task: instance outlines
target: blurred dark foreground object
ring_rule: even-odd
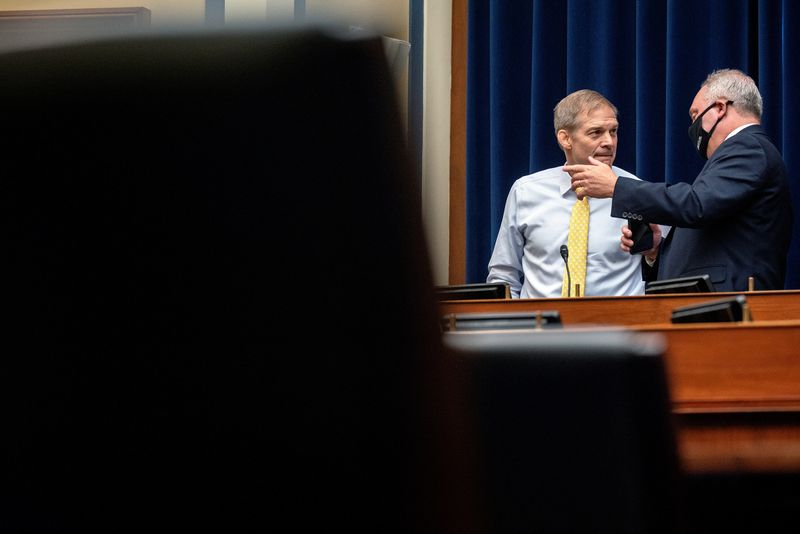
[[[543,330],[536,332],[455,332],[443,334],[447,346],[453,349],[470,379],[470,411],[476,414],[480,498],[487,505],[490,532],[598,533],[683,533],[683,490],[663,359],[665,347],[661,337],[617,331],[596,332],[586,331]]]
[[[343,40],[313,31],[251,31],[141,36],[0,55],[3,168],[0,197],[4,353],[0,369],[4,437],[0,446],[0,514],[3,532],[238,531],[319,530],[464,532],[475,528],[462,459],[470,441],[461,436],[456,375],[442,347],[419,210],[418,182],[409,169],[390,76],[379,39]],[[380,290],[353,293],[354,286]]]

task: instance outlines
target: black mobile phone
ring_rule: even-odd
[[[632,239],[634,243],[630,251],[631,254],[635,254],[647,251],[653,248],[653,233],[648,223],[638,220],[628,219],[628,226],[632,232]]]

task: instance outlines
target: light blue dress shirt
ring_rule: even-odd
[[[510,285],[511,295],[515,298],[560,297],[565,268],[560,252],[561,245],[567,244],[570,214],[577,197],[571,187],[570,176],[558,166],[520,178],[513,185],[508,196],[501,226],[490,261],[487,283],[505,282]],[[590,215],[586,286],[583,290],[586,296],[640,295],[644,293],[640,254],[632,255],[620,249],[621,228],[628,221],[610,216],[612,199],[589,198]],[[611,167],[616,175],[639,179],[623,169]]]

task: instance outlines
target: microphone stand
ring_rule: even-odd
[[[567,276],[568,293],[568,297],[572,296],[571,295],[571,277],[568,262],[568,249],[567,245],[561,245],[560,252],[562,257],[565,263]]]

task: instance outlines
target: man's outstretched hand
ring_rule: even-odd
[[[594,198],[611,198],[618,178],[614,173],[610,166],[590,156],[589,159],[589,164],[569,164],[563,167],[563,170],[571,175],[571,184],[572,188],[576,193],[580,200],[587,196]]]

